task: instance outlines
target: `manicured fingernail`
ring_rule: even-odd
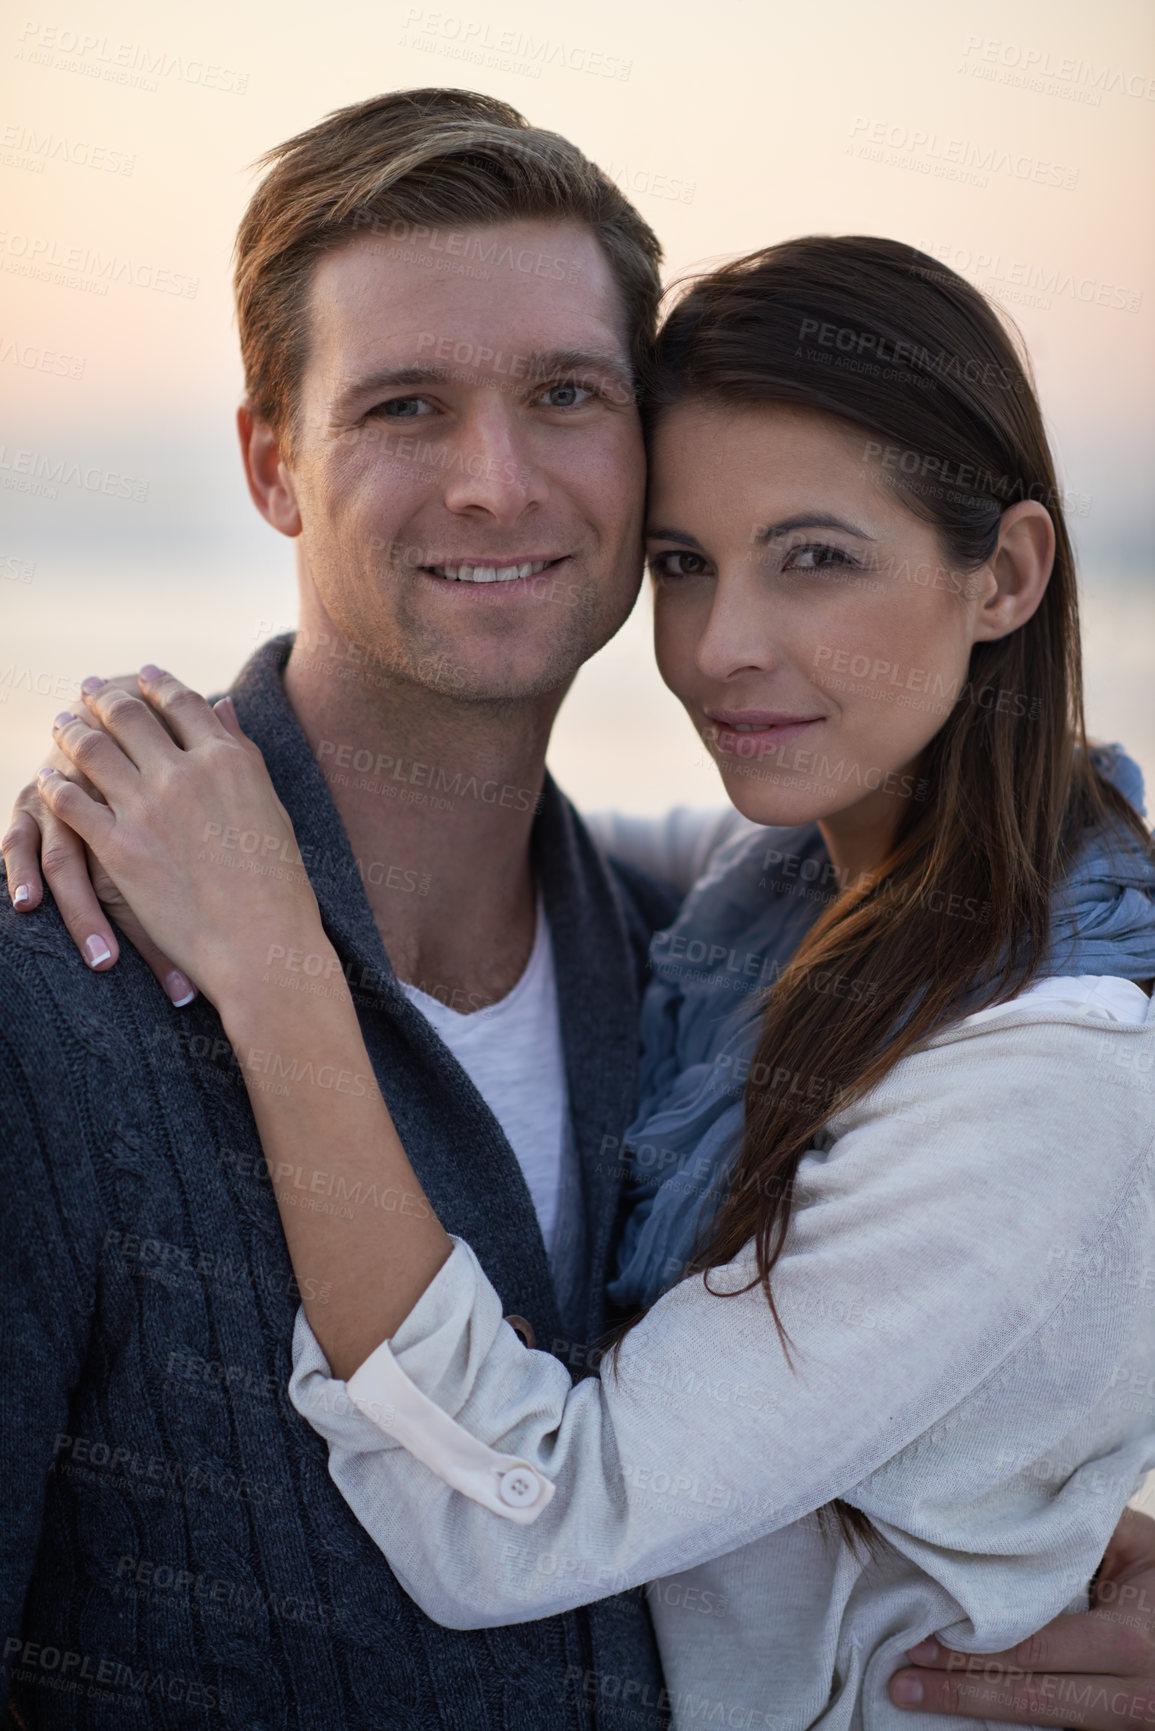
[[[191,981],[180,970],[174,969],[165,976],[164,988],[174,1007],[184,1007],[196,997],[196,990]]]
[[[53,768],[45,766],[38,770],[37,775],[39,780],[42,784],[46,783],[49,779],[57,773]]]
[[[81,691],[87,695],[91,695],[103,687],[107,682],[98,676],[89,676],[81,683]]]
[[[890,1690],[892,1700],[901,1705],[919,1705],[923,1700],[923,1684],[918,1678],[899,1674],[893,1681]]]
[[[151,683],[164,676],[163,671],[153,664],[145,664],[139,670],[139,677],[147,682]]]
[[[909,1650],[907,1656],[913,1664],[930,1664],[936,1662],[940,1656],[941,1649],[938,1642],[933,1638],[927,1638]]]
[[[21,884],[16,887],[13,897],[13,902],[15,906],[19,906],[29,899],[30,893],[29,886]]]
[[[111,953],[104,939],[98,935],[92,935],[85,940],[84,949],[91,967],[95,967],[110,958]]]
[[[68,711],[59,712],[54,718],[53,725],[56,729],[62,727],[75,720],[73,713]]]

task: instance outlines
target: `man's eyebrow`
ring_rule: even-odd
[[[452,369],[427,365],[410,365],[403,367],[377,369],[345,383],[337,395],[335,407],[342,408],[360,398],[375,394],[380,391],[400,387],[422,387],[441,382],[451,376]]]
[[[530,386],[561,375],[599,373],[609,376],[615,387],[632,399],[634,394],[631,367],[622,356],[611,351],[581,349],[517,352],[497,349],[487,352],[478,345],[470,345],[470,358],[459,365],[412,364],[374,370],[343,385],[334,405],[340,410],[355,401],[387,389],[418,389],[456,380],[479,378],[492,363],[500,383],[520,382]]]
[[[609,376],[621,389],[632,397],[634,390],[632,370],[627,360],[618,352],[595,349],[573,348],[544,351],[531,351],[525,358],[527,377],[539,381],[559,374],[600,372]]]

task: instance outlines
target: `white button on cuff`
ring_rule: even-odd
[[[381,1344],[346,1384],[347,1395],[358,1411],[384,1436],[392,1438],[452,1488],[509,1521],[522,1525],[533,1524],[552,1500],[556,1486],[525,1460],[496,1450],[472,1435],[412,1382],[394,1358],[387,1342]],[[387,1477],[389,1454],[381,1456],[381,1471]]]
[[[509,1506],[516,1508],[525,1508],[533,1505],[538,1499],[541,1488],[540,1482],[535,1474],[524,1468],[514,1468],[507,1471],[501,1476],[498,1489],[501,1500]]]

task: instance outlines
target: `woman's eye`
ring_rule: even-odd
[[[650,556],[648,563],[652,575],[658,578],[692,577],[702,575],[708,567],[708,561],[702,555],[687,551],[671,551]]]
[[[579,406],[594,396],[594,391],[575,382],[570,381],[551,385],[542,392],[539,400],[544,400],[546,406],[553,408],[567,408]]]
[[[829,544],[806,544],[790,550],[783,562],[783,570],[817,570],[833,566],[845,568],[857,568],[857,561],[839,547]]]
[[[418,397],[406,397],[388,400],[375,406],[369,413],[389,418],[415,418],[430,407],[426,400]]]

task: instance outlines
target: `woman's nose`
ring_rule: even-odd
[[[766,599],[755,594],[748,571],[731,578],[725,573],[719,573],[710,613],[696,652],[698,669],[711,680],[725,681],[747,672],[769,672],[779,664],[779,654],[766,612]]]

